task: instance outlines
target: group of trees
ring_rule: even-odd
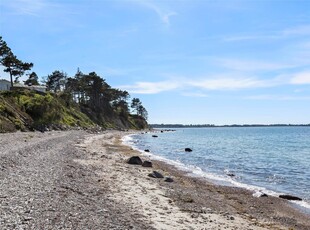
[[[66,73],[57,70],[48,75],[45,83],[48,91],[61,94],[66,97],[67,100],[72,100],[79,104],[83,108],[89,108],[99,114],[112,115],[116,113],[120,116],[128,118],[130,112],[130,108],[138,115],[146,119],[148,115],[146,110],[138,98],[133,98],[129,107],[128,101],[130,96],[128,92],[113,88],[102,78],[94,72],[87,74],[82,73],[79,69],[73,77],[69,77]],[[23,62],[16,57],[0,35],[0,65],[4,66],[4,71],[10,74],[11,85],[13,88],[13,78],[15,78],[14,82],[18,82],[18,78],[25,74],[25,72],[29,70],[33,67],[33,63]],[[32,72],[24,83],[26,85],[39,85],[37,73]]]
[[[81,106],[90,108],[94,111],[99,113],[103,113],[107,115],[110,115],[115,112],[122,117],[127,118],[130,113],[130,107],[135,111],[137,115],[141,116],[147,120],[148,113],[138,98],[133,98],[129,107],[128,101],[130,97],[129,92],[113,88],[101,77],[94,72],[87,74],[82,73],[78,68],[77,72],[73,77],[69,77],[66,73],[57,70],[55,71],[47,77],[46,82],[47,89],[55,93],[62,93],[68,95],[77,103]]]

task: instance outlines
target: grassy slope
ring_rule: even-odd
[[[86,115],[80,112],[78,107],[72,105],[68,106],[60,99],[50,94],[42,95],[34,92],[26,91],[16,91],[14,92],[5,92],[0,94],[0,132],[14,131],[19,130],[25,130],[39,127],[40,126],[50,126],[52,125],[60,127],[70,127],[75,126],[86,127],[90,127],[95,125]]]
[[[89,113],[83,113],[77,105],[71,102],[68,102],[60,97],[52,94],[41,94],[26,90],[23,91],[8,91],[0,93],[0,132],[13,132],[17,130],[30,130],[34,128],[37,129],[44,126],[54,128],[66,129],[65,128],[77,126],[85,128],[89,128],[93,127],[97,124],[105,128],[122,128],[129,129],[127,128],[142,129],[147,127],[147,123],[139,117],[130,115],[127,120],[116,115],[105,117],[102,116],[98,121],[98,114],[94,115]]]

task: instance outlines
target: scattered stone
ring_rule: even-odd
[[[199,216],[200,215],[196,213],[192,213],[194,214],[191,214],[191,218],[198,218]]]
[[[186,194],[180,199],[184,202],[189,203],[193,203],[194,201],[190,194]]]
[[[152,137],[157,138],[159,136],[155,135],[152,135]]]
[[[144,167],[152,167],[152,162],[148,161],[144,161],[142,165]]]
[[[174,180],[170,177],[166,177],[164,181],[167,182],[174,182]]]
[[[201,209],[201,213],[205,213],[204,214],[208,213],[212,213],[212,210],[213,209],[204,207]]]
[[[25,217],[24,216],[23,221],[28,222],[26,221],[31,221],[33,219],[30,217]]]
[[[227,176],[231,177],[235,177],[235,174],[231,173],[228,173]]]
[[[191,152],[194,151],[190,148],[185,148],[185,152]]]
[[[151,172],[153,173],[148,174],[149,177],[156,178],[164,178],[164,176],[160,173],[156,171]]]
[[[139,156],[132,156],[134,157],[130,157],[127,161],[128,164],[138,165],[142,165],[142,161]]]
[[[150,152],[150,150],[149,149],[145,149],[144,152]]]
[[[290,195],[279,195],[279,199],[280,198],[288,200],[294,200],[301,201],[302,199],[298,197]]]

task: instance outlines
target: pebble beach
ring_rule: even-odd
[[[310,229],[310,214],[303,213],[287,201],[276,197],[254,197],[250,191],[240,188],[216,185],[204,179],[191,177],[174,167],[163,162],[152,160],[152,167],[128,164],[128,159],[133,156],[138,156],[144,161],[151,160],[121,142],[122,138],[130,133],[119,131],[107,131],[95,134],[84,131],[52,131],[43,133],[39,132],[23,132],[0,134],[0,177],[1,181],[0,202],[0,229]],[[156,178],[148,176],[155,171],[162,174],[165,178]],[[167,182],[167,177],[172,179]]]

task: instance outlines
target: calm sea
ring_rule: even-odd
[[[302,202],[296,202],[310,211],[310,127],[230,127],[228,128],[191,128],[177,129],[173,132],[156,133],[158,138],[151,137],[155,133],[137,134],[128,136],[124,138],[124,142],[143,152],[145,149],[149,149],[151,153],[143,153],[148,155],[152,158],[162,160],[175,165],[195,176],[199,176],[204,177],[222,184],[243,187],[255,191],[261,191],[271,195],[286,194],[297,195],[305,200]],[[184,149],[188,147],[191,148],[193,152],[185,152]],[[234,174],[234,177],[228,176],[228,174]]]

